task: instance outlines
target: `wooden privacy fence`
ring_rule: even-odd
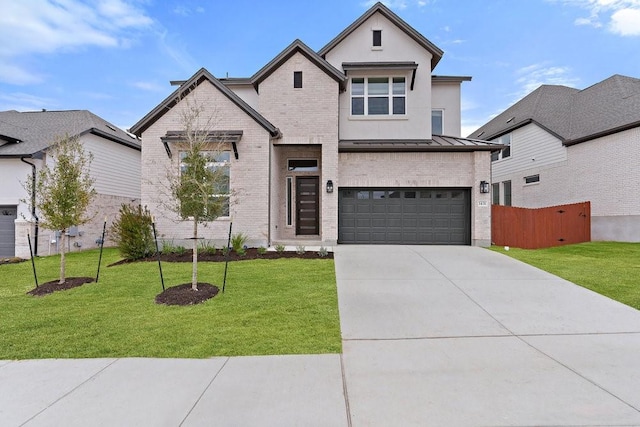
[[[495,205],[492,205],[492,243],[501,246],[510,246],[528,249],[536,249],[591,241],[591,218],[590,201],[573,204],[534,209]]]

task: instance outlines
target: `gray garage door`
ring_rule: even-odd
[[[339,243],[381,244],[418,244],[469,245],[471,240],[470,225],[470,189],[400,188],[340,188],[339,193]]]
[[[15,254],[15,220],[17,217],[17,206],[0,206],[0,257],[13,257]]]

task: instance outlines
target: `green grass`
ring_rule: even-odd
[[[589,289],[640,310],[640,243],[602,242],[592,242],[544,249],[530,250],[511,248],[508,252],[501,247],[492,247],[493,250],[500,252],[554,274]]]
[[[105,250],[99,282],[41,297],[33,297],[25,293],[35,287],[30,262],[0,265],[0,359],[75,358],[104,357],[161,357],[202,358],[217,356],[323,353],[341,353],[341,341],[333,260],[310,260],[294,259],[242,261],[229,263],[226,291],[201,304],[186,307],[158,305],[154,301],[155,296],[162,291],[157,263],[136,263],[110,267],[105,266],[118,260],[117,250]],[[98,257],[97,250],[70,254],[67,261],[67,276],[95,276]],[[191,263],[162,263],[166,286],[173,286],[190,281]],[[57,279],[60,258],[53,256],[35,260],[40,283]],[[224,263],[199,263],[199,281],[213,283],[221,288]]]

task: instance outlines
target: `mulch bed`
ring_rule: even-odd
[[[52,281],[41,284],[36,288],[26,293],[33,296],[44,296],[53,293],[53,292],[66,290],[81,286],[87,283],[91,283],[95,281],[95,278],[87,277],[72,277],[70,278],[66,278],[65,283],[59,284],[59,280]]]
[[[330,252],[322,258],[317,251],[306,251],[303,253],[298,253],[294,251],[276,252],[278,251],[268,251],[259,255],[257,248],[248,248],[243,256],[233,251],[228,254],[229,261],[236,261],[260,259],[300,258],[303,259],[334,259],[333,252]],[[173,253],[162,253],[160,256],[162,262],[192,262],[192,250],[188,250],[181,254]],[[220,249],[214,254],[198,252],[198,262],[225,262],[227,258]],[[115,263],[109,265],[109,267],[133,262],[150,262],[157,261],[157,255],[137,260],[121,260]]]
[[[219,292],[219,287],[206,283],[199,283],[197,292],[193,290],[190,283],[169,287],[161,293],[156,296],[155,300],[157,304],[176,305],[181,305],[181,306],[197,304],[205,301],[216,296]]]
[[[25,259],[24,259],[16,257],[12,257],[8,258],[0,258],[0,265],[5,264],[11,264],[24,262],[27,260]]]

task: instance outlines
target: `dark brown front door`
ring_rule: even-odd
[[[319,235],[319,177],[296,177],[296,235]]]

